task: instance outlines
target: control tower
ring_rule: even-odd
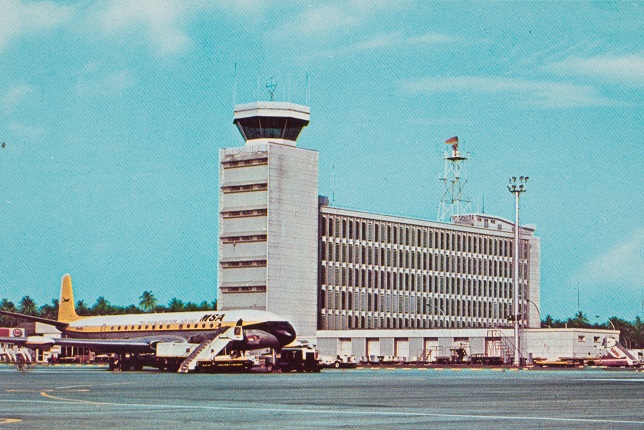
[[[296,141],[303,128],[308,125],[310,118],[310,107],[284,102],[256,102],[234,106],[234,123],[238,128],[247,144],[255,144],[267,142],[296,146]]]
[[[297,147],[296,142],[303,128],[308,125],[310,117],[309,107],[285,102],[263,101],[234,106],[233,122],[238,128],[245,142],[242,147],[231,147],[220,150],[219,242],[218,301],[220,310],[241,309],[256,309],[274,312],[287,318],[294,325],[299,338],[314,337],[317,326],[318,205],[318,152]]]

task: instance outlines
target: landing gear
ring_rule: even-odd
[[[114,371],[128,371],[132,369],[138,371],[142,370],[144,365],[143,359],[136,354],[132,355],[128,354],[115,354],[110,357],[109,364],[109,370]]]

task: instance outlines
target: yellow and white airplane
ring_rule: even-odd
[[[89,316],[80,316],[76,313],[70,274],[62,277],[58,319],[54,320],[0,310],[0,314],[53,325],[64,334],[61,338],[39,336],[0,338],[0,342],[9,342],[30,347],[46,348],[54,345],[82,347],[98,352],[118,354],[118,365],[127,369],[131,367],[138,368],[147,365],[181,371],[180,367],[185,367],[185,371],[194,369],[199,354],[205,349],[213,356],[225,349],[229,351],[246,351],[271,348],[276,351],[295,340],[296,334],[292,325],[285,319],[271,312],[255,310],[206,311]],[[159,358],[159,345],[178,345],[185,355],[174,359]]]

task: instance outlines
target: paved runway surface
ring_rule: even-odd
[[[0,429],[45,429],[70,428],[89,429],[124,428],[280,428],[495,428],[644,428],[644,373],[631,371],[579,370],[442,370],[430,369],[326,370],[318,374],[176,374],[153,371],[112,373],[100,368],[68,367],[39,367],[21,373],[11,366],[0,366]]]

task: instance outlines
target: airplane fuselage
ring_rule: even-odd
[[[236,349],[247,350],[266,348],[278,348],[295,340],[295,332],[291,324],[273,313],[257,310],[232,311],[205,311],[165,313],[114,315],[87,317],[71,322],[63,331],[68,338],[85,339],[154,339],[151,348],[157,342],[185,341],[192,343],[198,343],[225,329],[237,325],[240,319],[244,332],[244,340],[235,342],[230,346]]]

